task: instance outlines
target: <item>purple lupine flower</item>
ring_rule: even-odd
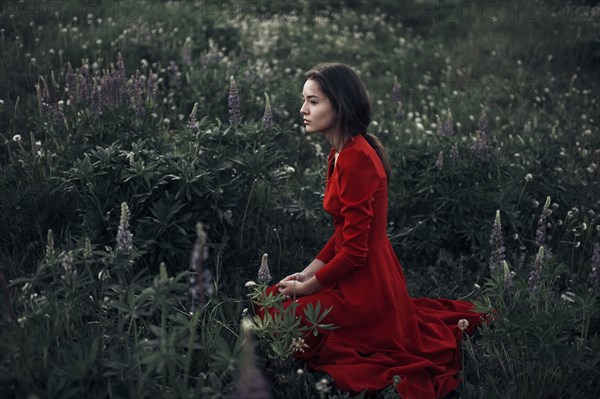
[[[60,96],[60,87],[57,81],[56,80],[53,69],[51,72],[51,79],[52,87],[54,92],[54,96],[55,98],[59,98]]]
[[[547,230],[552,227],[552,224],[548,221],[548,217],[553,213],[552,209],[550,209],[550,196],[547,196],[542,212],[538,220],[538,227],[536,233],[535,246],[539,247],[545,244],[547,238],[552,238],[547,235]]]
[[[96,84],[96,81],[94,81],[94,90],[92,94],[90,107],[92,111],[93,118],[98,118],[102,113],[103,106],[105,101],[103,97],[104,95],[102,91],[101,87]]]
[[[481,160],[485,160],[489,158],[490,152],[488,146],[487,133],[487,129],[488,119],[486,113],[482,110],[479,118],[478,125],[479,129],[476,133],[476,141],[473,148],[477,155]]]
[[[506,249],[504,245],[504,240],[502,232],[501,219],[500,214],[500,210],[497,210],[495,220],[489,242],[492,246],[492,252],[490,257],[489,262],[490,273],[492,277],[498,273],[502,271],[502,265],[505,260],[505,255]]]
[[[400,121],[402,120],[404,116],[404,112],[403,105],[401,101],[398,101],[397,106],[397,110],[395,116],[398,121]]]
[[[457,144],[454,144],[452,147],[449,155],[452,162],[457,162],[459,158],[459,154]]]
[[[82,66],[78,70],[77,99],[79,103],[89,103],[91,99],[93,88],[91,81],[89,70],[89,65],[88,60],[82,60]]]
[[[476,134],[477,136],[473,148],[477,156],[482,160],[488,159],[489,155],[489,149],[487,143],[487,135],[485,131],[477,131]]]
[[[240,102],[240,98],[238,90],[233,75],[230,78],[230,84],[228,100],[229,114],[229,121],[231,125],[238,125],[241,121]]]
[[[147,85],[146,86],[147,95],[146,100],[153,103],[155,101],[157,90],[158,92],[158,87],[157,74],[153,73],[151,69],[148,73]]]
[[[392,88],[392,97],[395,103],[402,101],[401,100],[401,96],[400,85],[398,81],[397,76],[394,76],[394,82]]]
[[[270,274],[268,263],[268,254],[266,253],[262,255],[261,263],[258,274],[258,280],[262,282],[269,282],[272,278]]]
[[[436,133],[439,135],[449,137],[454,135],[454,125],[452,116],[450,108],[448,110],[446,119],[443,123],[438,115],[436,115],[436,120],[437,128]]]
[[[139,70],[136,70],[136,74],[129,79],[129,94],[131,103],[139,116],[145,114],[143,90],[145,85],[143,81]]]
[[[125,67],[123,59],[121,52],[118,53],[117,68],[117,72],[123,84],[124,83],[126,82],[126,76]]]
[[[192,65],[192,61],[191,46],[192,42],[191,41],[191,37],[187,37],[182,48],[181,53],[182,60],[183,64],[188,65]]]
[[[64,125],[64,116],[58,105],[53,103],[48,86],[46,80],[40,76],[41,84],[36,84],[37,93],[39,102],[40,110],[44,118],[51,121],[56,125]],[[55,90],[55,94],[58,95],[58,90]]]
[[[130,231],[129,220],[130,214],[129,209],[126,202],[121,202],[121,209],[120,222],[118,227],[117,236],[117,249],[125,254],[129,254],[133,247],[133,235]]]
[[[169,86],[175,89],[177,89],[181,88],[181,78],[182,74],[179,69],[179,67],[175,61],[170,61],[169,65],[167,68],[167,70],[169,74]]]
[[[208,248],[206,244],[206,234],[202,223],[197,223],[196,228],[196,240],[191,255],[189,280],[192,299],[192,303],[189,311],[192,313],[198,310],[203,310],[206,305],[206,295],[212,295],[214,290],[213,285],[212,276],[209,269],[203,269],[202,262],[208,259]]]
[[[188,118],[188,121],[186,127],[192,131],[196,131],[198,129],[197,114],[198,103],[196,102],[194,105],[192,110]]]
[[[436,134],[439,135],[443,135],[443,124],[438,114],[436,114]]]
[[[61,260],[61,265],[63,266],[64,272],[62,276],[60,277],[64,278],[73,276],[74,278],[77,274],[77,270],[74,270],[73,266],[74,262],[74,256],[73,251],[67,251],[66,253],[62,253]]]
[[[444,156],[443,151],[440,151],[440,152],[435,163],[435,165],[437,168],[437,169],[441,171],[443,168],[443,160]]]
[[[448,109],[447,117],[443,124],[442,133],[444,136],[449,137],[454,135],[454,125],[451,111]]]
[[[528,289],[531,295],[536,292],[537,288],[541,275],[543,263],[545,258],[544,253],[544,246],[540,246],[534,262],[534,267],[529,276],[528,281]]]
[[[267,93],[264,93],[266,98],[265,109],[263,117],[263,124],[265,128],[273,128],[273,124],[272,113],[269,98]]]
[[[237,399],[270,399],[271,397],[267,382],[256,364],[254,343],[251,337],[248,337],[243,344],[240,364],[236,378],[234,394],[233,397]]]
[[[478,123],[479,131],[483,132],[487,132],[488,118],[484,110],[483,112],[483,109],[480,115]]]
[[[597,291],[599,287],[599,280],[600,258],[600,242],[595,242],[593,248],[593,252],[591,260],[591,270],[589,274],[588,281],[590,287],[589,290],[592,293]]]
[[[65,76],[65,87],[68,94],[68,98],[70,102],[74,102],[75,100],[74,96],[75,90],[75,74],[69,61],[67,65],[67,70]]]

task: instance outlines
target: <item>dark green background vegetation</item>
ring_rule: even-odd
[[[231,397],[242,355],[238,324],[242,309],[249,306],[243,282],[255,277],[262,254],[267,251],[275,280],[308,264],[332,233],[332,222],[322,208],[328,142],[321,135],[305,136],[299,111],[303,73],[319,62],[341,61],[355,68],[368,87],[374,113],[369,131],[379,137],[389,154],[394,174],[389,186],[389,236],[407,275],[411,295],[470,299],[498,311],[498,322],[465,341],[463,397],[534,398],[597,397],[600,353],[597,268],[600,262],[600,149],[599,114],[600,9],[594,2],[508,1],[318,1],[276,2],[110,1],[91,2],[3,1],[0,17],[0,270],[6,280],[0,310],[0,391],[15,397]],[[88,65],[90,85],[101,88],[117,72],[120,52],[128,85],[156,83],[156,92],[137,107],[123,102],[68,101],[69,63],[76,76]],[[197,222],[205,224],[210,255],[204,265],[214,276],[215,292],[202,312],[189,316],[188,268]],[[318,397],[312,373],[296,374],[299,364],[268,361],[268,346],[258,344],[259,365],[275,398]],[[496,211],[500,210],[507,262],[514,284],[508,288],[504,276],[490,273],[491,233]],[[528,278],[536,265],[538,221],[547,197],[551,198],[542,271],[536,291],[528,290]],[[126,255],[115,249],[121,202],[129,204],[134,251]],[[230,76],[234,77],[240,93],[242,124],[229,124],[228,99]],[[268,93],[275,126],[267,129],[261,122]],[[196,102],[198,125],[192,129],[186,126]],[[55,253],[48,255],[48,229],[53,231]],[[451,128],[454,134],[439,134],[440,122]],[[48,88],[47,107],[43,100],[44,81]],[[391,388],[379,396],[394,397]],[[85,251],[86,237],[93,250]]]

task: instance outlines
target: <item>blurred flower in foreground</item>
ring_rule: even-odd
[[[240,363],[235,383],[235,388],[233,397],[237,399],[267,399],[271,398],[267,383],[256,363],[255,346],[250,333],[243,344]]]
[[[197,237],[193,247],[190,265],[190,277],[189,275],[190,290],[192,297],[192,304],[190,310],[191,313],[204,309],[206,304],[205,295],[212,295],[214,291],[211,272],[207,269],[203,269],[202,262],[208,258],[208,249],[206,245],[206,235],[202,223],[197,223],[196,228]]]

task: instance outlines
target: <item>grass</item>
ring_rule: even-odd
[[[499,314],[493,328],[484,328],[464,343],[464,380],[456,395],[463,397],[597,397],[599,265],[600,158],[597,6],[587,2],[399,2],[345,2],[251,3],[167,1],[54,3],[6,1],[1,7],[0,50],[0,222],[9,228],[0,230],[0,389],[9,396],[88,397],[240,397],[240,381],[267,381],[248,396],[268,390],[274,398],[344,397],[344,393],[317,383],[325,376],[307,371],[303,365],[273,352],[274,337],[249,338],[239,329],[243,309],[251,306],[243,283],[256,277],[262,255],[269,252],[274,279],[302,268],[318,253],[331,231],[331,221],[322,209],[327,143],[322,137],[306,136],[300,124],[299,101],[304,72],[319,62],[335,60],[351,64],[365,81],[374,109],[369,131],[380,138],[390,156],[394,174],[389,186],[388,235],[406,273],[410,295],[469,299]],[[193,313],[189,277],[207,278],[190,264],[198,221],[205,226],[208,255],[201,267],[212,272],[214,293]],[[499,246],[489,241],[498,209],[506,257],[501,273],[490,271],[491,254]],[[107,95],[91,101],[69,85],[68,64],[78,78],[87,64],[89,84]],[[122,203],[129,205],[132,248],[126,252],[116,243]],[[118,105],[110,101],[110,82],[118,80],[120,53],[130,90]],[[227,98],[232,75],[240,93],[241,124],[230,124]],[[269,96],[275,127],[262,125],[266,92]],[[452,113],[453,136],[439,135],[437,126]],[[548,196],[550,213],[544,226],[538,223]],[[195,103],[197,125],[187,126]],[[377,397],[396,397],[391,386]],[[536,267],[541,269],[538,281],[529,280]],[[535,261],[542,245],[546,256]]]

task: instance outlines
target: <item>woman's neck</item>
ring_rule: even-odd
[[[343,148],[345,144],[349,139],[350,138],[344,138],[340,140],[338,135],[335,139],[332,139],[330,135],[326,135],[327,138],[335,149],[335,152],[339,154]]]

